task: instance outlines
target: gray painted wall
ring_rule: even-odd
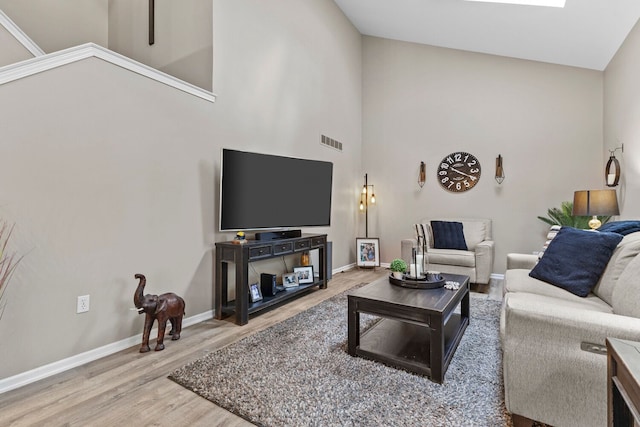
[[[217,233],[218,185],[220,148],[230,147],[334,162],[334,224],[330,227],[304,231],[326,232],[334,243],[334,266],[352,263],[358,176],[361,148],[361,37],[333,2],[321,1],[220,1],[214,2],[216,54],[214,89],[219,95],[214,105],[97,59],[89,59],[0,86],[0,110],[5,148],[11,155],[0,158],[0,179],[6,184],[0,196],[0,217],[16,223],[15,250],[26,254],[8,288],[8,303],[0,325],[0,378],[5,378],[140,334],[144,318],[131,311],[136,272],[147,274],[149,293],[173,291],[185,297],[188,317],[213,309],[211,250],[214,241],[232,239],[232,234]],[[319,145],[321,132],[344,142],[346,149],[342,153]],[[75,315],[77,295],[91,295],[91,311]],[[311,195],[292,194],[292,199]]]
[[[8,31],[4,27],[0,26],[0,46],[2,46],[2,50],[0,52],[0,67],[18,62],[24,60],[32,58],[33,54],[27,49]]]
[[[186,298],[190,316],[211,310],[211,253],[205,232],[212,229],[214,178],[214,132],[209,124],[215,105],[98,59],[92,58],[0,86],[0,114],[3,118],[3,137],[11,155],[1,159],[0,178],[6,184],[0,200],[0,217],[16,224],[13,240],[15,252],[25,254],[7,291],[7,304],[0,326],[2,368],[0,377],[5,377],[127,338],[141,332],[143,318],[132,310],[133,274],[140,272],[148,276],[150,294],[174,290]],[[91,295],[90,312],[76,315],[76,296]]]
[[[371,210],[369,235],[379,236],[381,240],[381,257],[387,262],[400,255],[400,239],[412,236],[412,225],[419,219],[433,217],[480,217],[492,219],[496,247],[494,273],[504,273],[507,252],[531,253],[542,248],[548,227],[536,218],[563,201],[572,199],[574,190],[603,187],[602,104],[603,78],[600,72],[370,37],[363,37],[363,165],[375,187],[378,205]],[[456,194],[444,190],[436,181],[437,166],[444,157],[454,151],[466,151],[476,156],[483,166],[480,182],[468,192]],[[506,178],[501,186],[494,180],[496,156],[503,155]],[[417,181],[420,160],[427,164],[427,182],[420,191]]]
[[[61,1],[39,0],[0,0],[0,8],[43,50],[48,53],[89,42],[95,43],[108,48],[108,0],[67,0]]]
[[[129,57],[198,86],[208,90],[212,89],[212,66],[213,62],[212,35],[212,0],[182,0],[178,2],[170,0],[156,0],[155,5],[155,42],[151,47],[148,43],[148,24],[149,2],[145,0],[109,0],[108,27],[109,25],[108,48]]]
[[[624,154],[619,150],[615,152],[616,158],[620,161],[622,172],[620,184],[617,189],[622,218],[629,219],[636,219],[640,217],[640,84],[638,78],[640,71],[640,24],[636,24],[622,46],[614,57],[605,71],[604,76],[605,87],[604,94],[604,141],[603,146],[605,159],[609,158],[609,151],[624,144]]]

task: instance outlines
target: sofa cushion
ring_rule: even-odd
[[[583,307],[598,311],[608,312],[612,312],[611,306],[594,294],[590,294],[585,297],[580,297],[566,290],[543,281],[530,277],[528,269],[514,269],[506,271],[504,283],[504,293],[521,293],[532,294],[555,298],[562,301],[576,303]]]
[[[434,248],[441,249],[468,250],[463,230],[463,224],[459,222],[445,221],[431,221],[431,225],[433,236]]]
[[[470,251],[466,251],[447,249],[430,249],[427,251],[428,263],[431,264],[454,265],[464,267],[475,267],[476,263],[475,253]]]
[[[562,227],[547,249],[537,265],[529,273],[531,277],[547,282],[567,290],[579,296],[584,297],[594,288],[601,276],[618,243],[622,240],[623,236],[617,233],[599,232],[580,230],[570,227]]]
[[[598,283],[592,292],[611,305],[612,305],[612,295],[619,278],[622,273],[633,258],[640,253],[640,232],[636,232],[624,236],[622,240],[617,246]]]
[[[627,220],[623,221],[616,221],[607,223],[598,228],[598,231],[605,232],[614,232],[619,234],[626,235],[640,231],[640,221],[634,220]]]
[[[480,243],[492,239],[491,224],[491,220],[487,219],[453,218],[432,218],[428,219],[423,219],[413,226],[414,233],[417,225],[419,231],[421,226],[423,227],[428,239],[427,241],[429,249],[434,247],[433,234],[430,221],[453,221],[463,223],[463,232],[468,250],[475,251],[476,246]]]
[[[614,313],[621,315],[640,318],[640,288],[640,255],[637,255],[630,261],[618,279],[618,282],[615,288],[612,296]]]
[[[486,221],[474,220],[469,221],[461,221],[463,225],[463,230],[468,250],[474,251],[477,245],[486,240],[489,240],[487,226]]]
[[[578,298],[570,301],[558,299],[552,296],[532,294],[524,293],[508,293],[504,299],[503,304],[508,304],[507,301],[519,301],[526,306],[532,307],[534,311],[542,306],[553,306],[560,310],[571,309],[584,310],[588,312],[598,312],[612,314],[612,308],[606,304],[598,304],[594,302],[599,298],[590,299]],[[580,318],[576,316],[573,321],[580,324]],[[548,313],[551,317],[554,313]]]

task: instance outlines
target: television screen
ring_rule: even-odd
[[[223,148],[221,164],[220,213],[220,231],[230,231],[260,229],[271,229],[310,226],[330,226],[333,164],[329,162],[246,152]]]

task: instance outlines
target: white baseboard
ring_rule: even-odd
[[[142,339],[142,333],[128,338],[55,362],[0,380],[0,394],[26,385],[82,365],[99,359],[115,353],[140,344]],[[213,309],[209,311],[183,319],[183,327],[187,327],[213,318]],[[157,336],[157,328],[151,331],[151,336]]]
[[[332,270],[332,275],[350,270],[356,267],[355,263],[353,263]]]

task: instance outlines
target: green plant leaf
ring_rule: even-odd
[[[547,210],[547,217],[537,216],[538,219],[551,226],[553,225],[568,226],[580,229],[589,229],[588,224],[592,217],[588,216],[575,216],[572,214],[573,206],[573,202],[569,201],[561,202],[560,208],[551,208]],[[610,216],[598,216],[598,219],[604,224],[608,222],[611,218]]]

